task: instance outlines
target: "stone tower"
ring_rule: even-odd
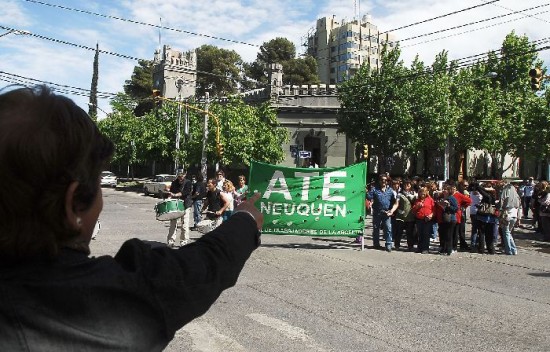
[[[153,88],[161,91],[162,96],[169,99],[175,99],[180,98],[184,99],[195,96],[195,90],[197,75],[197,62],[195,50],[184,52],[174,50],[168,45],[163,45],[162,53],[158,48],[154,54],[153,83]]]

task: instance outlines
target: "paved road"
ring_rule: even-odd
[[[235,287],[226,291],[208,312],[179,331],[166,351],[262,351],[447,351],[550,351],[550,258],[544,243],[536,241],[530,231],[523,231],[519,256],[460,253],[449,257],[432,254],[425,255],[405,252],[363,251],[348,238],[316,238],[264,235],[262,246],[252,255]],[[158,200],[138,194],[106,189],[104,193],[104,209],[101,218],[102,228],[97,240],[92,242],[93,255],[114,254],[123,241],[133,237],[164,242],[168,227],[166,223],[156,221],[153,206]],[[192,239],[200,235],[192,232]]]

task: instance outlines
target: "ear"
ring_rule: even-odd
[[[69,184],[65,196],[65,207],[66,219],[69,226],[76,230],[79,230],[81,226],[81,219],[78,213],[77,209],[77,205],[74,200],[75,192],[79,184],[77,181],[74,181]]]

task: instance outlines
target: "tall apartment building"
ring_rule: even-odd
[[[380,55],[382,48],[386,42],[389,48],[395,47],[395,37],[390,33],[380,33],[377,27],[370,22],[370,16],[366,15],[359,20],[337,22],[334,17],[326,17],[318,19],[315,30],[308,35],[307,52],[316,59],[318,66],[318,74],[321,82],[327,84],[338,84],[355,74],[363,63],[370,61],[371,67],[376,68],[380,66]]]

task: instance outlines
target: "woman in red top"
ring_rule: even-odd
[[[416,252],[425,254],[429,253],[430,234],[432,230],[432,220],[434,213],[434,208],[435,204],[433,199],[429,196],[429,191],[427,187],[423,187],[419,190],[417,199],[414,203],[411,210],[415,216],[417,229],[419,240],[418,246]]]

